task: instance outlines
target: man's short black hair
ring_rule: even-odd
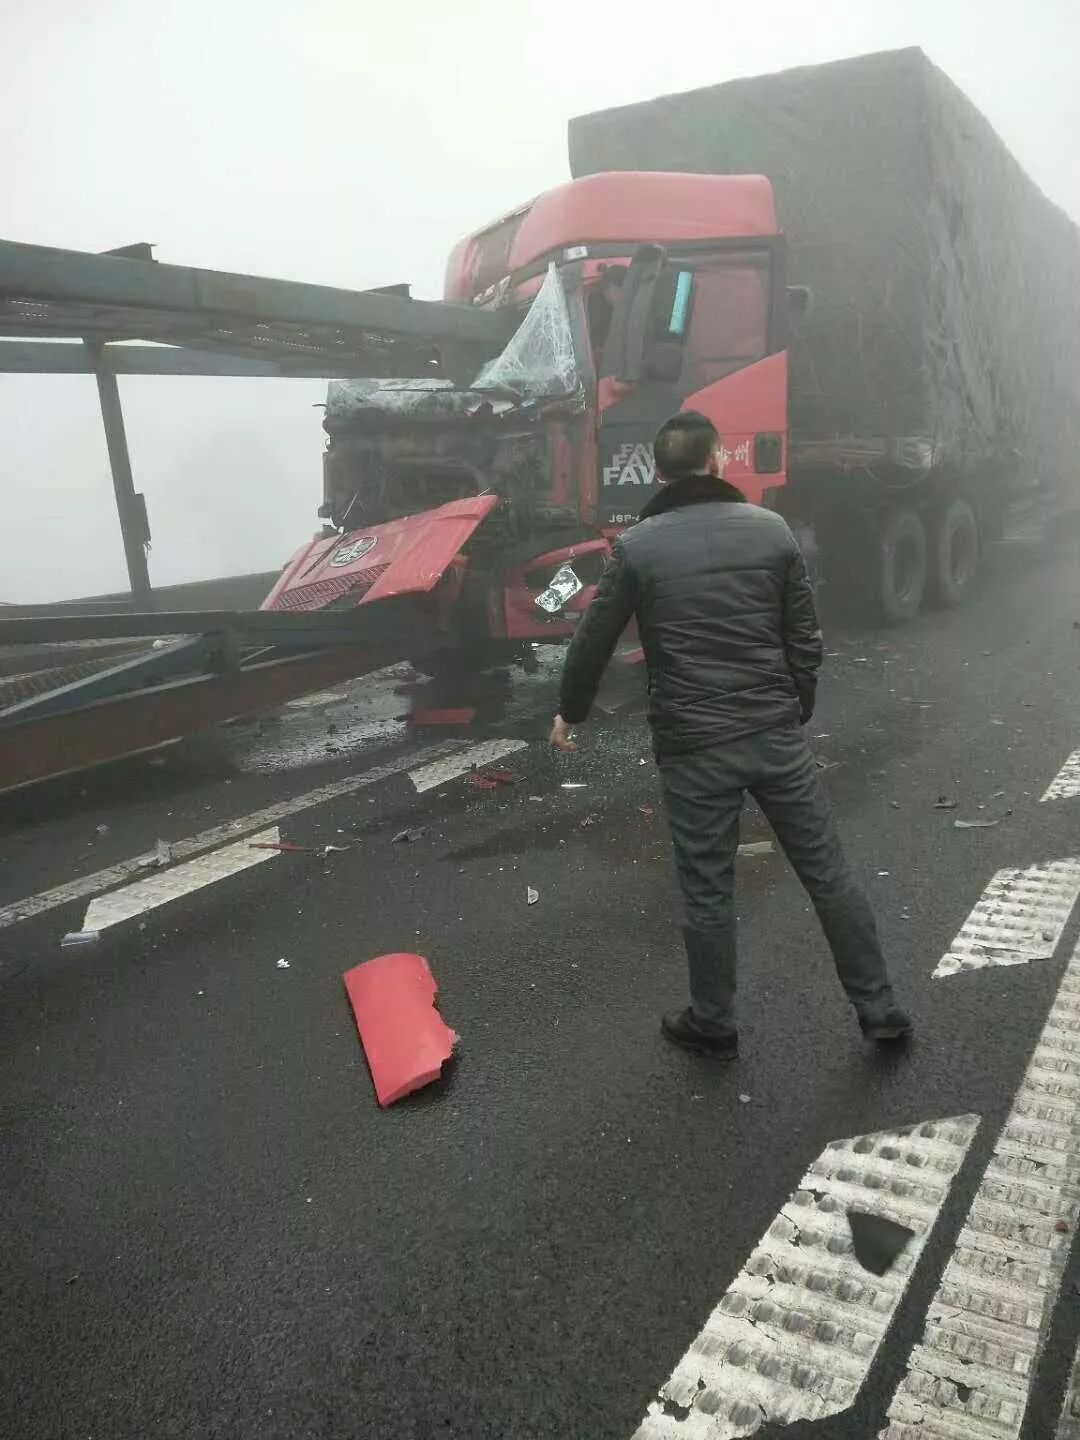
[[[686,411],[673,416],[661,426],[654,439],[654,456],[657,470],[665,479],[672,480],[705,471],[710,455],[719,440],[718,430],[705,415],[695,411]]]

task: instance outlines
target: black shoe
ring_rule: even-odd
[[[661,1029],[667,1039],[683,1047],[703,1053],[720,1060],[732,1060],[738,1057],[738,1040],[736,1031],[714,1032],[703,1027],[694,1017],[691,1008],[668,1011],[662,1016]]]
[[[860,1015],[859,1022],[864,1036],[868,1039],[880,1042],[900,1041],[909,1038],[913,1032],[912,1020],[898,1005],[892,1005],[884,1013],[877,1017]]]

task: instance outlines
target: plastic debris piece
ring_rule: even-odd
[[[643,805],[639,807],[640,813],[647,818],[651,818],[655,813],[654,807],[650,805]]]
[[[751,1095],[744,1093],[740,1093],[738,1097],[740,1103],[745,1104],[750,1104],[752,1099]]]
[[[531,906],[537,904],[540,898],[539,893],[536,889],[531,886],[527,888],[527,904]]]
[[[171,844],[165,840],[159,839],[156,843],[154,852],[139,862],[139,869],[160,868],[166,866],[172,862],[173,857]]]
[[[901,808],[900,803],[894,800],[889,802],[891,808],[898,810]]]
[[[459,1038],[443,1021],[436,1008],[437,985],[426,960],[415,953],[396,953],[379,956],[347,971],[343,977],[380,1106],[386,1107],[439,1078]]]
[[[414,710],[409,717],[409,723],[420,726],[466,726],[472,722],[476,714],[476,708],[447,708],[443,709],[426,709]]]
[[[97,945],[100,940],[100,932],[96,930],[82,930],[77,932],[69,932],[62,937],[61,944],[62,949]]]
[[[281,969],[291,969],[289,960],[280,957],[276,963],[276,968]]]
[[[955,828],[959,830],[990,828],[995,827],[1001,823],[998,819],[988,820],[979,820],[969,821],[958,819],[953,822]]]
[[[737,854],[743,856],[756,856],[774,853],[775,847],[772,841],[768,841],[752,842],[738,845]]]
[[[346,853],[351,847],[342,845],[330,844],[319,847],[318,854],[324,858],[333,853]]]
[[[589,828],[599,822],[600,816],[594,813],[590,813],[583,818],[580,822],[580,828]]]
[[[943,795],[938,797],[938,799],[932,807],[939,810],[952,810],[958,808],[960,801],[950,799]]]
[[[392,837],[392,843],[397,844],[411,844],[423,838],[426,833],[424,826],[411,829],[407,829],[400,831]]]
[[[282,841],[280,842],[251,842],[248,848],[254,848],[292,853],[306,853],[309,848],[292,842]]]
[[[562,782],[561,789],[574,790],[587,787],[585,782]]]
[[[95,826],[95,833],[100,836],[104,836],[110,833],[110,827],[108,824],[102,823]]]
[[[521,773],[505,769],[493,769],[485,772],[488,779],[492,780],[499,785],[515,785],[521,783],[525,777]]]
[[[471,786],[476,789],[487,791],[493,790],[497,788],[498,782],[489,776],[476,771],[468,773],[467,783]]]
[[[846,1213],[851,1230],[854,1254],[860,1265],[871,1273],[881,1277],[888,1271],[914,1235],[914,1231],[885,1217],[849,1209]]]

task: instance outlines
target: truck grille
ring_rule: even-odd
[[[347,609],[359,603],[363,596],[389,566],[383,565],[368,568],[360,575],[338,577],[319,581],[283,592],[276,601],[274,608],[280,610],[317,610],[326,608]]]

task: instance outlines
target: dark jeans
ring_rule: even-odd
[[[815,907],[846,994],[861,1015],[875,1016],[889,1007],[893,998],[871,908],[847,867],[835,822],[821,786],[814,758],[800,729],[787,726],[750,735],[704,750],[658,758],[686,917],[686,940],[693,1014],[705,1025],[727,1031],[733,1028],[736,981],[736,929],[733,905],[734,863],[739,837],[739,821],[746,791],[757,801]]]

